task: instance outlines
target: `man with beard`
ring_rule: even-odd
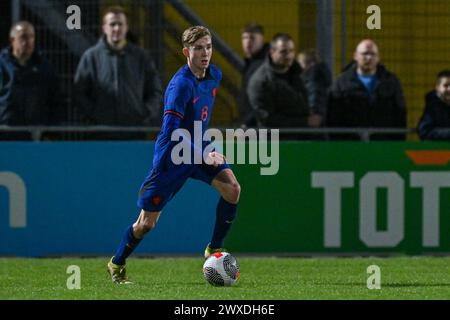
[[[307,95],[301,75],[301,68],[295,60],[295,47],[293,39],[288,34],[282,33],[274,35],[270,44],[270,51],[263,64],[256,70],[249,83],[247,91],[250,103],[257,117],[258,125],[273,128],[286,128],[314,126],[310,122],[314,120],[309,113],[309,108],[307,102]]]
[[[450,70],[444,70],[439,73],[437,77],[436,86],[435,90],[429,92],[426,96],[426,107],[419,123],[418,129],[419,135],[422,140],[433,140],[450,141]]]

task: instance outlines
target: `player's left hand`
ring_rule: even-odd
[[[205,161],[208,165],[212,165],[215,167],[216,167],[225,163],[226,160],[224,155],[214,151],[209,153],[207,159],[206,157]]]

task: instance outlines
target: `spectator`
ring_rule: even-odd
[[[426,104],[425,109],[418,126],[418,131],[419,135],[422,140],[437,140],[450,141],[450,70],[445,70],[438,73],[435,89],[426,95]]]
[[[406,110],[401,85],[397,77],[380,63],[378,48],[374,41],[366,39],[359,43],[354,54],[354,62],[345,69],[332,86],[328,99],[327,116],[327,127],[341,127],[402,128],[406,128]],[[405,135],[387,134],[373,135],[374,140],[400,140],[405,139]],[[359,136],[351,136],[333,135],[333,138],[359,140]]]
[[[310,106],[310,112],[317,120],[313,123],[313,127],[320,127],[324,120],[326,112],[326,100],[327,92],[332,83],[332,75],[330,70],[326,64],[321,61],[319,56],[315,49],[304,49],[297,55],[297,60],[303,70],[302,73],[302,78],[304,82],[307,93],[309,108]]]
[[[241,89],[238,101],[239,106],[241,127],[243,128],[256,126],[256,120],[252,108],[251,108],[247,92],[248,83],[250,78],[258,67],[262,64],[269,50],[269,44],[264,42],[264,31],[262,26],[258,24],[252,23],[246,25],[241,31],[242,46],[244,54],[245,66],[242,75]]]
[[[96,45],[86,51],[81,58],[75,76],[75,97],[80,112],[85,123],[95,125],[128,126],[160,126],[162,89],[160,78],[150,57],[143,49],[127,41],[128,23],[125,11],[120,7],[110,7],[105,12],[103,19],[103,35]],[[145,134],[135,134],[95,134],[96,138],[117,139],[145,139]]]
[[[34,27],[30,22],[21,21],[14,24],[10,30],[10,46],[2,50],[0,54],[0,125],[17,126],[50,125],[55,125],[60,121],[59,117],[63,108],[61,91],[60,91],[56,75],[49,63],[35,48],[35,32]],[[30,133],[12,132],[0,133],[1,140],[30,140]]]
[[[301,76],[301,68],[295,60],[295,47],[294,42],[288,34],[280,33],[274,36],[270,44],[270,51],[263,64],[258,68],[250,79],[247,91],[250,103],[255,113],[259,125],[278,128],[285,127],[304,127],[308,126],[309,110],[306,91]]]

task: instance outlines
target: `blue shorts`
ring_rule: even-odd
[[[208,184],[211,184],[216,175],[223,170],[231,167],[226,163],[215,167],[211,165],[203,164],[194,165],[190,164],[183,164],[175,166],[168,170],[164,171],[157,169],[152,169],[140,188],[139,197],[137,204],[140,208],[150,212],[161,211],[163,208],[174,196],[181,188],[187,180],[189,178],[200,180]]]

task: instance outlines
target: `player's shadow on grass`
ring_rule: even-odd
[[[242,284],[238,284],[233,286],[213,286],[207,283],[206,281],[202,282],[191,281],[187,282],[177,281],[168,281],[170,282],[166,282],[163,284],[167,286],[180,287],[185,287],[190,286],[188,287],[204,288],[208,289],[210,288],[217,289],[234,290],[232,291],[243,289]],[[244,288],[247,289],[247,287]]]
[[[188,286],[201,287],[208,283],[204,282],[196,281],[184,281],[186,282],[180,281],[168,281],[164,283],[165,285],[176,286]]]

